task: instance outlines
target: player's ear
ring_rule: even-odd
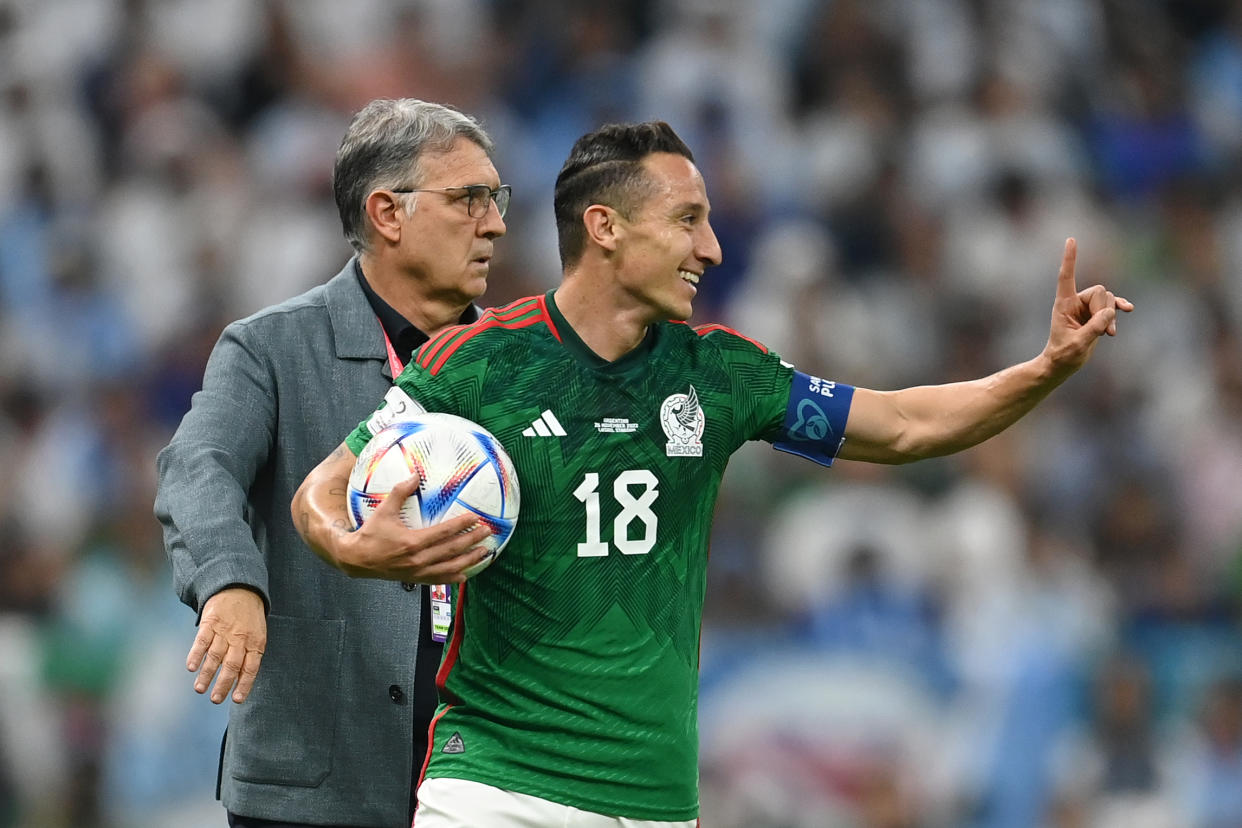
[[[610,252],[615,252],[620,238],[624,232],[624,228],[618,220],[620,216],[611,208],[603,205],[595,204],[587,208],[583,214],[583,221],[588,239],[595,244]]]
[[[375,232],[382,238],[391,243],[397,243],[400,239],[401,228],[405,212],[398,195],[386,190],[378,189],[368,195],[364,204],[365,211]]]

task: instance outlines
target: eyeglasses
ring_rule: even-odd
[[[487,215],[489,208],[489,201],[494,202],[501,217],[505,217],[511,198],[511,185],[502,185],[496,189],[490,189],[487,185],[476,184],[455,187],[394,189],[390,192],[399,193],[437,192],[448,194],[456,192],[463,193],[458,198],[466,201],[467,211],[472,218],[481,219]]]

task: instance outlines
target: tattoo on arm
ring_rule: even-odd
[[[331,509],[332,511],[344,514],[348,514],[348,507],[346,499],[347,488],[348,482],[347,478],[334,478],[328,481],[329,488],[328,493],[333,499]]]

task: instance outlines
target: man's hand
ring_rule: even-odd
[[[855,389],[846,428],[846,440],[837,456],[845,459],[897,463],[950,454],[974,446],[1004,430],[1022,417],[1086,362],[1101,335],[1115,335],[1117,310],[1132,311],[1134,304],[1098,285],[1079,291],[1075,286],[1076,241],[1068,238],[1059,274],[1048,343],[1038,357],[975,380],[881,392],[862,388]]]
[[[1134,305],[1126,299],[1115,295],[1100,284],[1079,291],[1076,287],[1075,272],[1077,246],[1075,239],[1069,238],[1066,243],[1058,278],[1056,296],[1053,306],[1050,335],[1043,354],[1051,361],[1055,374],[1068,376],[1079,368],[1087,361],[1100,337],[1106,334],[1112,336],[1116,334],[1116,316],[1118,310],[1128,312],[1134,310]]]
[[[200,694],[206,693],[214,675],[215,683],[210,696],[213,703],[222,704],[231,689],[233,702],[240,703],[245,701],[254,684],[266,644],[267,634],[263,598],[253,590],[242,587],[231,587],[220,591],[206,601],[197,633],[187,657],[186,666],[189,671],[198,673],[193,687]]]
[[[481,561],[488,551],[479,545],[491,534],[490,530],[473,515],[461,515],[423,529],[409,529],[400,518],[401,506],[418,488],[419,478],[414,476],[395,486],[357,531],[335,534],[330,550],[334,565],[351,576],[380,578],[430,584],[459,583],[465,580],[465,571]]]
[[[395,486],[374,512],[357,531],[350,531],[346,494],[355,457],[347,444],[342,443],[310,472],[291,500],[291,515],[298,532],[314,552],[333,566],[352,576],[437,584],[463,582],[466,570],[486,558],[487,550],[479,545],[491,532],[472,515],[462,515],[424,529],[410,529],[400,519],[401,506],[419,487],[417,475]]]

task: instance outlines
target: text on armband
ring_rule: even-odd
[[[833,397],[833,392],[836,387],[836,381],[824,380],[813,376],[809,378],[809,389],[811,393],[815,393],[827,397]]]

